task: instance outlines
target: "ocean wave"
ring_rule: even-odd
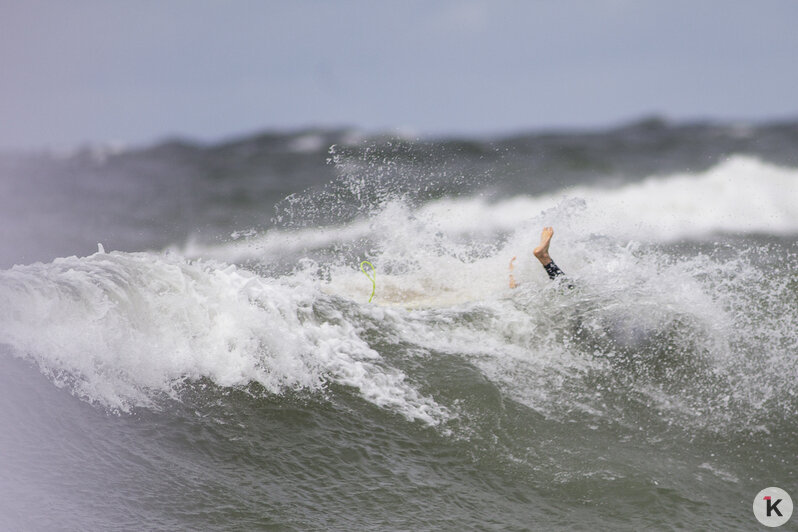
[[[372,258],[378,270],[376,299],[369,305],[370,282],[353,265],[331,264],[323,275],[310,262],[287,275],[268,277],[222,263],[187,260],[175,254],[101,252],[85,258],[72,257],[0,271],[0,331],[3,344],[18,356],[33,361],[54,383],[91,402],[124,412],[136,406],[158,408],[160,396],[180,399],[183,386],[206,378],[219,387],[246,387],[256,382],[272,395],[292,390],[322,391],[332,384],[344,386],[366,401],[415,421],[449,427],[468,422],[482,406],[468,400],[471,389],[494,385],[501,395],[552,419],[585,419],[593,423],[626,423],[629,416],[648,415],[685,427],[696,425],[722,431],[773,425],[793,416],[796,378],[784,347],[795,340],[795,319],[789,273],[774,267],[764,279],[757,259],[762,250],[715,257],[701,254],[676,260],[655,248],[625,245],[604,237],[565,238],[555,241],[557,258],[576,288],[550,282],[538,265],[519,258],[517,290],[507,288],[507,256],[519,240],[467,260],[450,252],[461,248],[425,241],[410,224],[402,224],[405,242]],[[453,389],[449,375],[463,373],[474,375]]]
[[[445,409],[412,388],[402,372],[383,363],[379,354],[358,336],[357,326],[334,315],[320,316],[313,311],[321,295],[313,284],[263,278],[233,266],[208,263],[192,263],[175,256],[146,253],[98,253],[88,257],[59,259],[51,263],[16,267],[0,272],[0,297],[5,302],[0,312],[1,341],[18,356],[33,360],[54,383],[91,402],[124,412],[135,406],[155,407],[157,396],[178,397],[181,384],[205,378],[222,387],[260,383],[270,394],[292,389],[320,390],[331,382],[355,388],[363,398],[379,406],[388,407],[409,418],[435,424],[445,417]]]
[[[752,246],[681,255],[660,245],[676,238],[699,240],[720,232],[793,234],[797,229],[796,172],[748,158],[734,158],[702,174],[669,176],[613,188],[573,188],[564,196],[518,197],[492,204],[479,198],[437,200],[414,208],[398,200],[388,201],[370,217],[344,225],[273,231],[221,246],[187,246],[182,253],[103,253],[17,267],[0,272],[0,339],[17,355],[34,361],[52,381],[86,399],[116,409],[156,405],[159,394],[179,398],[181,385],[205,378],[224,388],[258,383],[270,394],[291,390],[324,390],[330,383],[345,386],[370,403],[435,426],[469,418],[457,393],[440,388],[448,376],[428,367],[436,357],[449,358],[459,371],[468,366],[508,397],[547,416],[567,417],[576,412],[592,418],[618,420],[636,408],[609,407],[631,400],[680,424],[702,423],[721,428],[751,423],[766,411],[795,412],[795,375],[789,371],[789,344],[795,340],[794,290],[789,271],[775,266],[763,273],[761,257],[794,262],[794,253],[785,248],[770,250],[753,239]],[[536,244],[542,223],[558,228],[551,252],[578,288],[571,291],[549,281],[529,252]],[[371,283],[356,267],[366,257],[377,267],[377,293],[369,305]],[[507,288],[507,266],[515,255],[520,290]],[[282,273],[264,267],[276,261],[288,264]],[[245,259],[256,263],[246,267],[229,265]],[[314,249],[328,251],[312,259]]]
[[[493,203],[480,196],[464,198],[444,198],[428,202],[414,210],[405,207],[399,199],[386,202],[368,218],[361,218],[346,224],[297,229],[274,228],[248,239],[220,244],[203,244],[194,240],[174,249],[190,257],[208,257],[231,262],[251,260],[267,262],[280,254],[310,251],[366,239],[379,243],[391,239],[400,226],[410,222],[413,227],[419,227],[425,239],[434,239],[439,233],[454,238],[492,239],[501,234],[527,232],[540,225],[556,225],[568,235],[602,234],[621,239],[649,242],[672,242],[680,240],[703,240],[724,234],[749,235],[756,234],[793,235],[798,233],[798,170],[772,165],[751,157],[737,155],[704,172],[651,177],[642,181],[613,187],[585,186],[568,187],[556,193],[537,196],[520,195]]]

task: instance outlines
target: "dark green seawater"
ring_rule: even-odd
[[[775,485],[798,497],[798,155],[798,123],[676,125],[650,120],[603,132],[533,134],[509,138],[424,140],[366,136],[348,130],[274,133],[207,146],[177,141],[122,153],[95,148],[69,154],[6,154],[0,157],[0,428],[0,528],[15,530],[757,530],[751,504],[759,490]],[[551,254],[568,277],[551,282],[531,255],[543,225],[555,226]],[[357,269],[360,260],[371,260],[377,271],[375,300],[368,302],[372,283]],[[518,289],[508,289],[508,262],[515,255]],[[798,530],[795,516],[781,530]]]

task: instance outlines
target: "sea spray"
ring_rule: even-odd
[[[378,405],[389,405],[401,414],[436,424],[445,411],[407,385],[404,374],[380,363],[380,355],[358,337],[356,324],[341,318],[340,310],[319,300],[324,297],[311,282],[304,285],[286,280],[265,279],[233,266],[211,263],[190,263],[174,255],[112,253],[60,259],[50,264],[23,265],[1,273],[0,292],[7,303],[0,313],[4,342],[16,355],[31,359],[59,386],[65,386],[82,398],[123,412],[134,406],[155,406],[154,399],[161,395],[176,396],[184,383],[206,378],[221,387],[244,386],[255,381],[271,394],[293,389],[321,389],[329,380],[358,389],[366,399]]]

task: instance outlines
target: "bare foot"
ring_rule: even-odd
[[[548,252],[551,239],[553,236],[553,227],[544,227],[541,234],[541,240],[540,245],[533,250],[534,255],[544,266],[552,262]]]

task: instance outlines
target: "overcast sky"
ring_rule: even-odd
[[[496,133],[555,127],[593,127],[613,124],[655,113],[673,119],[755,120],[798,117],[798,2],[792,0],[734,1],[729,0],[501,1],[312,1],[0,0],[0,148],[66,148],[86,142],[118,141],[137,145],[176,135],[209,141],[266,129],[349,125],[370,131],[397,128],[419,134]]]

